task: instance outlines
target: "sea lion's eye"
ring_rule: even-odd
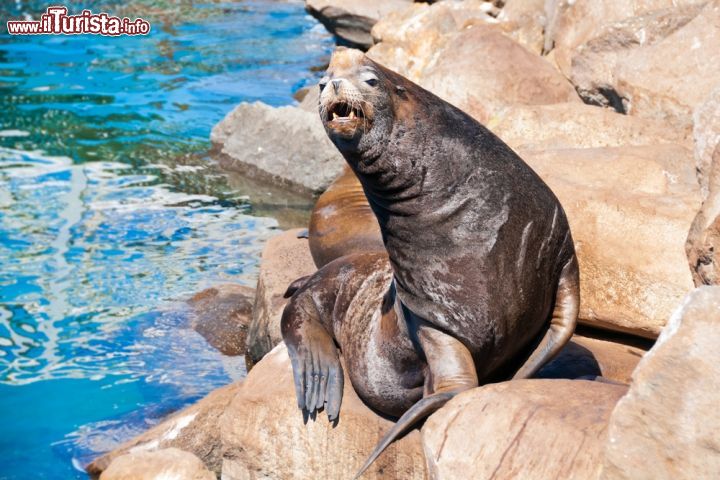
[[[372,87],[374,87],[378,85],[378,79],[374,78],[369,78],[365,80],[365,83]]]
[[[321,93],[327,85],[329,80],[328,79],[327,77],[323,77],[319,82],[319,89]]]

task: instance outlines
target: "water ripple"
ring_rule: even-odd
[[[218,205],[218,199],[208,195],[193,195],[171,191],[152,173],[118,176],[126,165],[101,162],[75,165],[69,160],[0,148],[0,180],[6,201],[0,212],[1,231],[0,262],[4,267],[0,275],[0,383],[22,383],[55,378],[101,378],[109,373],[117,375],[149,374],[131,362],[149,345],[129,345],[124,350],[115,337],[127,319],[194,291],[204,284],[240,280],[252,286],[261,246],[277,224],[274,220],[246,215],[241,204],[236,209]],[[146,338],[159,328],[141,334]]]

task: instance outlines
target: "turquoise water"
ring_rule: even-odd
[[[3,2],[0,11],[0,229],[0,478],[86,478],[80,466],[218,386],[245,375],[242,359],[222,356],[188,327],[186,306],[179,300],[212,284],[230,281],[254,286],[261,245],[279,227],[276,219],[260,216],[250,194],[213,167],[206,157],[210,128],[241,100],[259,100],[275,105],[291,103],[293,91],[316,79],[333,41],[304,11],[302,2],[181,3],[150,0],[143,2],[69,2],[71,13],[83,8],[150,20],[153,30],[148,37],[48,36],[10,37],[4,29],[7,18],[38,17],[48,4],[36,2]]]

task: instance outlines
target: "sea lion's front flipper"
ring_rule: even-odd
[[[580,301],[579,286],[579,270],[576,256],[573,254],[572,258],[564,265],[559,278],[554,308],[550,323],[550,327],[528,359],[513,377],[513,379],[529,378],[556,355],[565,346],[572,336],[577,322]]]
[[[426,396],[411,407],[384,436],[355,476],[356,479],[360,477],[380,454],[399,436],[416,424],[443,406],[457,394],[468,389],[478,386],[477,374],[472,357],[468,349],[457,339],[436,329],[426,322],[413,319],[407,324],[416,334],[427,361],[428,372],[426,376]]]
[[[342,400],[344,380],[343,371],[338,354],[338,350],[332,337],[325,328],[318,317],[318,313],[311,296],[300,293],[292,298],[283,312],[281,323],[281,330],[292,364],[298,407],[308,414],[312,414],[317,410],[325,409],[330,421],[337,420]]]
[[[307,275],[297,279],[290,283],[285,292],[283,296],[284,298],[288,298],[292,297],[295,293],[297,291],[311,278],[311,275]]]

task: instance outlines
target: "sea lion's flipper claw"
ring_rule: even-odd
[[[324,367],[320,373],[319,391],[318,402],[319,408],[324,408],[327,402],[327,382],[328,372],[329,368]]]
[[[305,407],[311,414],[314,410],[314,399],[312,398],[312,394],[314,389],[313,380],[313,374],[312,376],[313,368],[312,357],[310,353],[306,352],[304,356],[305,360],[304,364],[305,364],[304,372],[305,374]]]
[[[328,375],[326,398],[326,410],[329,421],[334,422],[338,417],[342,401],[344,382],[344,375],[342,367],[338,361],[337,365],[330,367]]]
[[[305,378],[303,362],[297,356],[292,354],[289,349],[290,356],[293,373],[293,377],[295,388],[298,407],[301,411],[305,409],[305,397],[304,393],[305,389]]]
[[[356,474],[354,480],[358,479],[378,457],[396,438],[404,433],[416,423],[430,415],[440,408],[462,390],[454,390],[432,394],[420,400],[404,413],[393,427],[388,431]]]

